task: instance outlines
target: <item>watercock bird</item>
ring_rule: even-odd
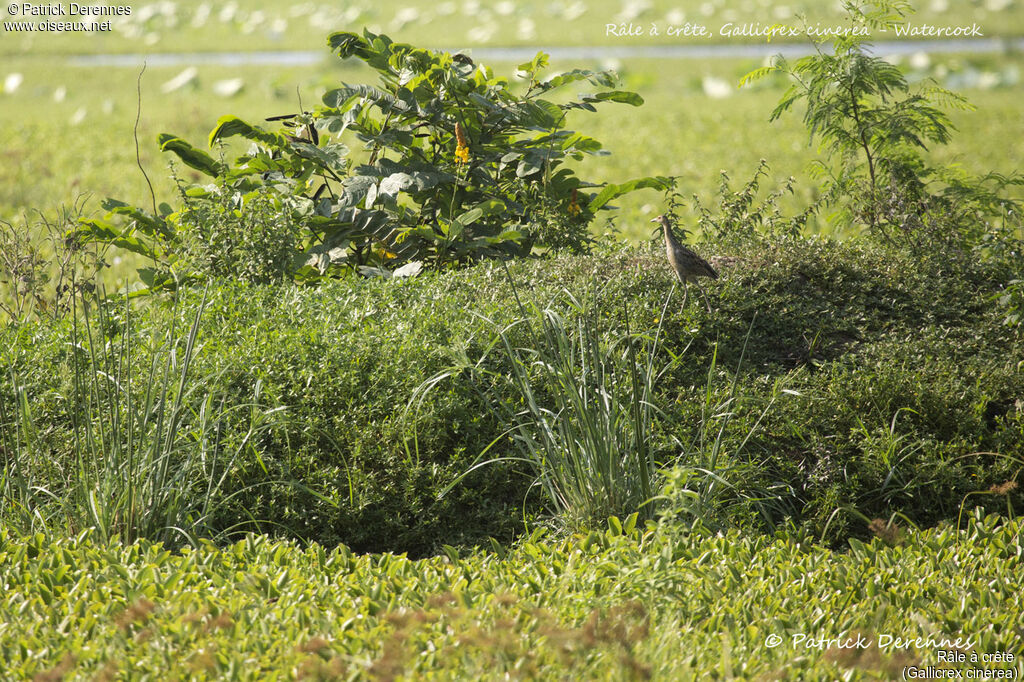
[[[667,215],[661,215],[650,221],[660,223],[663,229],[667,255],[669,261],[680,281],[684,286],[684,297],[683,306],[685,307],[688,295],[687,283],[692,281],[696,285],[704,298],[709,313],[712,311],[706,295],[698,281],[698,277],[718,278],[718,274],[712,266],[693,251],[676,239],[673,232],[671,223]]]

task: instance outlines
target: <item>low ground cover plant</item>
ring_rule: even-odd
[[[736,532],[679,534],[635,526],[635,516],[609,528],[555,541],[539,532],[508,552],[447,553],[417,561],[390,554],[358,556],[345,547],[301,546],[256,535],[224,548],[208,544],[176,554],[152,543],[103,543],[90,533],[58,539],[0,533],[0,579],[7,587],[1,602],[5,615],[0,650],[11,678],[77,680],[151,675],[176,678],[291,679],[467,679],[687,679],[716,674],[724,678],[795,677],[814,680],[899,678],[905,666],[1019,675],[1020,614],[1024,587],[1018,565],[1023,549],[1020,521],[972,514],[959,529],[946,526],[918,532],[878,522],[878,538],[837,553],[792,537],[750,537]],[[962,663],[941,663],[937,651],[963,652]]]

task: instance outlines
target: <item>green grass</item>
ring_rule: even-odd
[[[15,58],[10,65],[26,78],[18,92],[3,96],[2,120],[3,169],[0,173],[0,215],[10,217],[32,209],[48,210],[61,203],[72,203],[81,193],[93,196],[92,209],[98,209],[98,200],[110,195],[134,202],[145,202],[149,196],[146,183],[137,166],[133,136],[136,114],[136,71],[131,69],[97,69],[67,66],[61,59],[32,60]],[[202,67],[195,86],[164,94],[160,87],[185,68],[148,68],[142,80],[142,111],[138,132],[140,157],[162,201],[176,201],[174,185],[167,170],[168,158],[160,153],[155,139],[160,132],[175,132],[202,146],[220,116],[233,112],[258,122],[267,117],[297,110],[297,87],[306,106],[316,103],[329,84],[354,75],[328,67],[318,70]],[[214,94],[212,87],[217,81],[241,76],[247,85],[237,96],[229,99]],[[199,179],[187,168],[182,171],[184,179]],[[64,100],[55,102],[54,93],[64,88]]]
[[[58,525],[71,532],[92,527],[99,538],[131,541],[141,538],[179,544],[217,536],[208,525],[220,513],[217,507],[229,500],[220,489],[241,456],[255,452],[252,443],[277,424],[280,410],[261,410],[258,383],[249,404],[207,390],[218,383],[217,376],[194,377],[191,370],[203,306],[201,302],[191,320],[179,320],[173,310],[165,329],[153,329],[149,338],[123,333],[114,341],[112,329],[133,327],[131,304],[103,306],[85,310],[80,324],[73,324],[69,344],[76,350],[70,366],[71,384],[68,394],[71,452],[60,464],[63,481],[44,482],[40,472],[54,465],[45,459],[46,424],[37,420],[24,388],[15,389],[15,400],[0,407],[0,450],[17,454],[5,459],[0,485],[5,520],[27,532]],[[12,384],[18,386],[18,373],[11,373]],[[240,519],[239,528],[250,525]]]
[[[440,47],[495,45],[621,45],[714,42],[762,42],[764,37],[723,37],[719,31],[726,23],[772,25],[778,23],[795,28],[802,26],[796,15],[806,15],[810,25],[845,26],[838,4],[806,0],[743,2],[739,0],[654,0],[644,3],[604,0],[543,2],[516,0],[494,4],[458,1],[434,3],[360,0],[341,6],[325,2],[279,4],[261,0],[237,0],[221,5],[198,0],[174,0],[135,6],[130,16],[113,22],[114,30],[104,33],[51,33],[5,32],[0,54],[64,54],[175,51],[186,45],[189,51],[310,49],[310,33],[325,30],[355,30],[368,25],[375,33],[386,32],[405,42]],[[985,1],[937,3],[919,0],[911,4],[920,12],[912,17],[913,23],[951,26],[978,23],[985,37],[1020,35],[1024,30],[1024,13],[1016,2]],[[699,38],[669,35],[668,26],[680,26],[688,22],[705,25],[712,36]],[[644,31],[642,36],[608,36],[607,24],[632,23]],[[23,21],[30,18],[5,14],[3,20]],[[652,23],[659,27],[659,36],[649,34]],[[87,20],[80,17],[67,17],[60,20]]]
[[[430,392],[447,380],[468,381],[478,386],[497,385],[481,402],[506,424],[519,453],[509,460],[528,464],[554,516],[572,530],[587,529],[609,517],[639,512],[644,519],[654,518],[658,505],[655,499],[658,463],[653,456],[649,434],[656,407],[652,404],[655,381],[672,366],[661,367],[660,326],[652,333],[638,334],[627,325],[624,334],[610,336],[602,332],[602,322],[615,308],[597,294],[592,300],[578,299],[566,291],[560,301],[542,307],[532,301],[521,309],[521,317],[505,325],[489,320],[495,344],[482,358],[456,357],[457,364],[423,382],[410,401],[410,407],[420,407]],[[501,356],[497,371],[489,369],[491,352]],[[578,319],[573,323],[558,311],[565,305]],[[508,384],[515,398],[509,402],[502,398]],[[466,471],[496,463],[500,460],[485,460]],[[520,344],[512,340],[519,335],[526,336]]]
[[[796,195],[784,205],[795,212],[813,199],[817,183],[807,178],[807,163],[817,157],[796,114],[769,125],[767,118],[782,92],[780,83],[768,81],[757,88],[740,91],[723,100],[705,95],[703,81],[707,76],[732,85],[758,63],[747,60],[698,61],[682,60],[662,63],[640,59],[617,65],[627,88],[639,92],[647,102],[639,108],[610,105],[595,115],[577,115],[570,125],[602,141],[612,156],[587,160],[588,176],[611,182],[653,174],[678,175],[683,197],[696,192],[706,197],[718,186],[720,170],[727,169],[736,182],[752,175],[760,158],[768,159],[773,178],[797,177]],[[133,132],[136,109],[135,72],[129,69],[94,69],[68,66],[59,59],[14,58],[8,63],[26,79],[17,92],[1,96],[6,105],[0,109],[0,218],[12,220],[35,208],[50,213],[61,204],[70,205],[83,193],[93,197],[87,208],[96,211],[100,199],[109,196],[140,205],[149,205],[147,186],[136,165]],[[160,132],[172,132],[202,147],[220,115],[231,113],[253,122],[298,110],[298,96],[308,110],[328,88],[340,81],[367,82],[368,72],[326,64],[319,68],[229,67],[199,66],[196,87],[163,94],[161,86],[185,68],[149,68],[143,78],[139,138],[142,163],[155,185],[158,201],[177,202],[175,190],[167,169],[168,157],[158,151],[155,140]],[[1014,139],[1024,135],[1024,115],[1018,105],[1022,84],[1013,82],[1012,71],[1022,66],[1019,57],[956,57],[937,59],[920,75],[987,73],[1004,84],[994,89],[964,91],[978,111],[951,112],[958,131],[950,145],[934,152],[938,163],[958,163],[971,172],[1010,172],[1018,168],[1011,145],[992,145],[993,138]],[[648,220],[661,211],[661,197],[649,189],[623,199],[618,228],[634,242],[650,235]],[[246,85],[236,97],[222,98],[212,91],[216,81],[240,77]],[[122,269],[110,285],[123,284],[128,273]],[[198,179],[194,170],[180,169],[184,179]],[[65,100],[54,102],[54,92],[65,87]],[[511,75],[512,65],[498,65],[495,71]],[[555,63],[553,72],[578,65]],[[817,223],[812,229],[827,231],[829,226]]]
[[[879,528],[885,537],[835,553],[799,540],[615,530],[556,541],[538,536],[507,552],[450,553],[417,561],[394,555],[356,556],[346,548],[306,547],[254,537],[220,549],[209,544],[177,555],[149,543],[100,543],[88,534],[58,540],[40,536],[18,539],[0,530],[0,580],[5,586],[0,646],[9,679],[66,680],[137,678],[270,680],[293,679],[589,679],[593,680],[786,679],[899,679],[906,665],[963,671],[990,670],[1018,678],[1024,671],[1020,650],[1024,584],[1017,564],[1023,551],[1021,522],[979,517],[966,520],[963,528],[944,527],[921,532]],[[964,663],[942,663],[945,651],[962,651]]]

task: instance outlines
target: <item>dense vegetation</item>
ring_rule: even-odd
[[[681,357],[655,385],[655,403],[662,411],[652,434],[652,446],[662,464],[699,462],[701,444],[693,442],[710,409],[733,399],[736,413],[724,435],[726,458],[750,496],[772,508],[762,523],[794,522],[807,528],[828,541],[867,532],[855,514],[886,517],[898,511],[922,526],[956,517],[967,495],[1014,478],[1024,454],[1020,328],[1006,325],[998,296],[1019,265],[1010,253],[1005,261],[941,258],[923,262],[909,254],[863,243],[783,238],[721,254],[738,260],[724,267],[722,285],[709,289],[714,315],[692,306],[680,311],[677,291],[661,319],[664,358]],[[470,308],[502,327],[519,317],[513,283],[527,299],[573,315],[563,291],[573,291],[602,316],[604,333],[623,332],[627,311],[634,331],[653,332],[673,283],[659,253],[625,249],[588,257],[568,256],[510,266],[511,284],[498,264],[407,280],[345,280],[314,290],[230,282],[209,289],[199,324],[190,381],[196,411],[203,400],[286,409],[234,463],[221,494],[238,493],[209,530],[224,531],[251,516],[268,523],[265,531],[366,550],[429,553],[441,545],[478,541],[488,534],[506,541],[522,523],[520,506],[525,500],[530,518],[542,510],[541,500],[527,495],[530,471],[504,464],[478,470],[439,501],[436,497],[504,428],[468,381],[446,380],[410,412],[406,408],[416,387],[464,355],[475,362],[496,333],[493,325],[465,313]],[[33,448],[47,465],[28,482],[48,489],[65,484],[76,468],[72,420],[76,403],[74,368],[90,371],[88,354],[70,352],[71,321],[4,329],[3,391],[12,396],[12,370],[27,398],[35,424]],[[117,343],[122,328],[138,349],[132,361],[133,385],[145,390],[150,354],[177,315],[179,347],[204,294],[193,290],[173,309],[161,304],[143,307],[125,327],[120,303],[114,303],[97,343]],[[985,496],[965,500],[1005,510],[1006,500]],[[249,410],[241,410],[226,423],[249,424]],[[511,444],[502,440],[490,454],[512,454]]]
[[[394,555],[356,556],[344,547],[329,549],[252,537],[221,549],[208,544],[177,554],[149,543],[107,545],[86,534],[57,540],[34,537],[19,541],[0,530],[0,580],[11,588],[0,599],[6,614],[0,650],[13,679],[109,679],[142,677],[257,680],[418,679],[629,679],[899,679],[907,666],[1019,674],[1023,582],[1017,565],[1024,554],[1020,522],[977,517],[959,533],[946,527],[860,544],[840,555],[792,538],[750,538],[734,532],[719,536],[619,529],[554,541],[539,534],[505,554],[482,552],[444,555],[417,561]],[[963,664],[947,665],[939,657],[944,651],[963,653]]]
[[[799,195],[792,179],[773,190],[767,161],[737,188],[724,171],[717,196],[684,203],[678,177],[656,175],[618,184],[581,181],[598,141],[564,128],[566,112],[606,102],[642,103],[601,71],[577,70],[543,79],[544,56],[518,67],[528,84],[521,91],[464,57],[431,53],[368,32],[332,34],[331,49],[370,64],[381,83],[328,90],[323,107],[286,116],[277,131],[223,116],[210,136],[211,146],[235,135],[253,144],[233,161],[166,134],[160,146],[212,182],[175,172],[178,206],[106,201],[107,216],[40,218],[32,235],[4,223],[0,343],[0,581],[15,588],[4,601],[3,654],[19,678],[116,677],[120,670],[246,679],[450,676],[627,678],[731,676],[893,677],[909,665],[936,665],[934,644],[847,650],[835,643],[800,648],[792,636],[974,638],[944,647],[983,655],[1019,649],[1020,472],[1024,461],[1024,262],[1018,174],[953,172],[927,152],[953,139],[945,105],[967,106],[958,94],[912,80],[853,36],[794,63],[779,59],[745,79],[787,78],[793,83],[771,116],[802,106],[810,138],[823,143],[816,188]],[[698,246],[722,275],[706,289],[711,309],[683,300],[661,249],[595,236],[594,218],[618,196],[642,187],[664,189],[664,212],[699,231]],[[130,295],[105,295],[104,272],[125,253],[146,257]],[[854,21],[887,26],[902,2],[850,8]],[[577,81],[599,88],[574,100],[546,94]],[[841,241],[807,233],[812,221],[856,236]],[[351,156],[342,133],[362,145]]]

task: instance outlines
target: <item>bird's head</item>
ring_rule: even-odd
[[[651,239],[660,239],[664,230],[671,230],[671,222],[666,215],[662,214],[650,220],[651,223],[657,223],[656,227],[652,228]]]
[[[662,214],[652,219],[650,222],[659,224],[659,228],[654,229],[664,228],[674,235],[681,234],[685,237],[690,232],[686,228],[680,225],[673,225],[673,221],[668,215]]]
[[[652,219],[650,222],[658,224],[659,228],[663,228],[672,231],[673,229],[673,222],[671,218],[666,214],[662,214]]]

